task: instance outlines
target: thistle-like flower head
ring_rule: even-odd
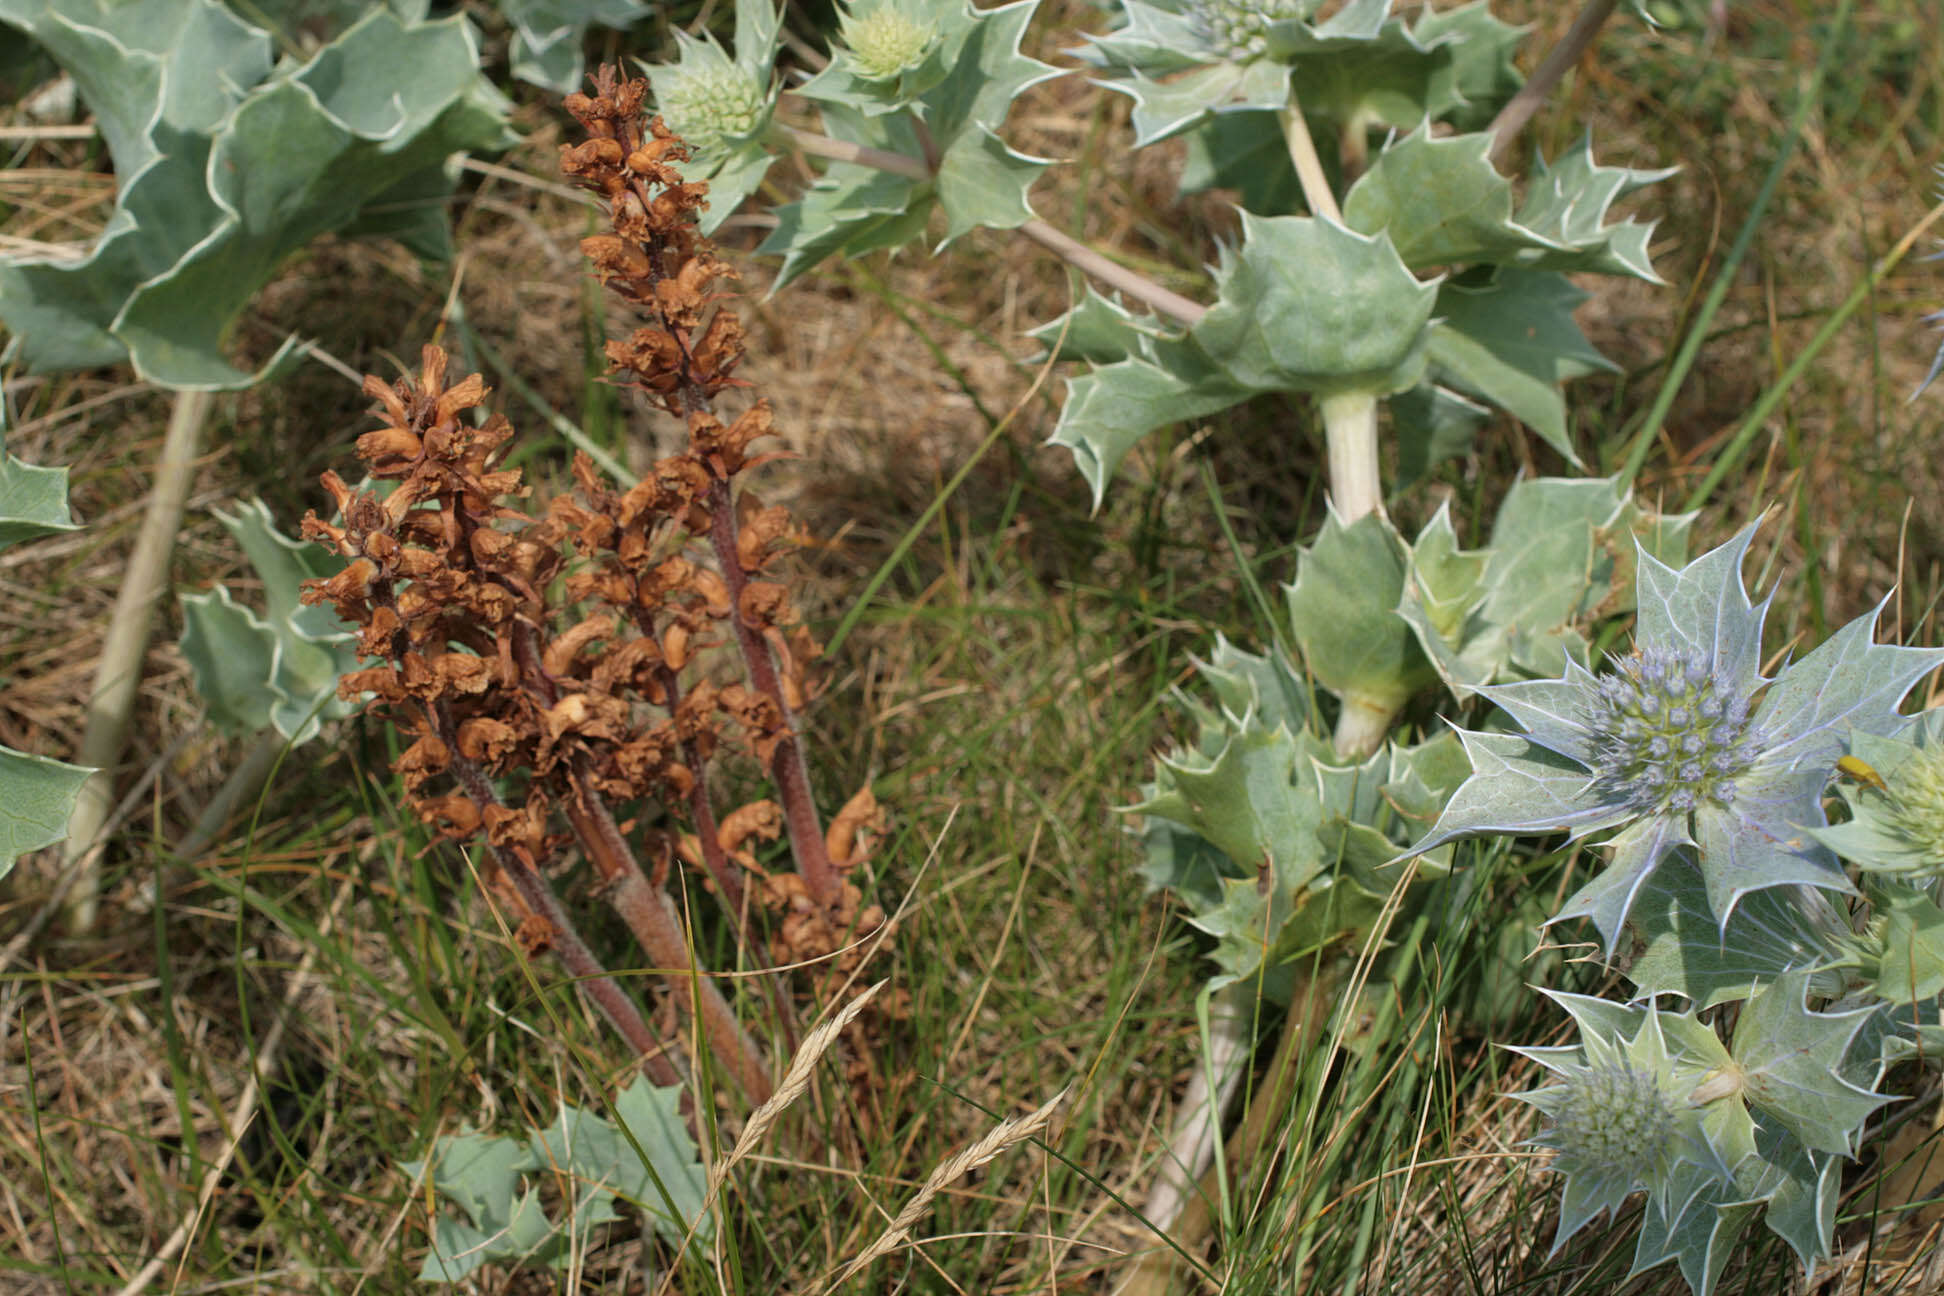
[[[851,68],[859,76],[872,81],[889,80],[920,65],[938,43],[939,32],[936,24],[922,19],[891,3],[862,4],[839,15],[841,36],[851,56]]]
[[[1557,1152],[1550,1168],[1567,1179],[1554,1250],[1600,1212],[1618,1209],[1633,1192],[1644,1190],[1663,1208],[1709,1181],[1725,1181],[1742,1159],[1751,1128],[1738,1101],[1725,1094],[1697,1099],[1708,1075],[1730,1061],[1711,1031],[1692,1016],[1668,1014],[1644,1007],[1626,1008],[1572,994],[1551,996],[1577,1020],[1581,1033],[1578,1045],[1516,1049],[1552,1072],[1550,1084],[1512,1096],[1541,1110],[1550,1122],[1530,1142]]]
[[[1826,825],[1821,798],[1835,765],[1856,733],[1885,734],[1903,724],[1897,706],[1912,684],[1944,660],[1944,652],[1874,644],[1875,612],[1857,619],[1771,681],[1758,672],[1766,603],[1751,604],[1740,578],[1740,565],[1755,531],[1754,526],[1678,571],[1640,552],[1637,585],[1639,612],[1634,651],[1598,677],[1568,661],[1564,678],[1491,686],[1481,690],[1520,726],[1521,733],[1460,733],[1475,769],[1418,850],[1464,835],[1567,832],[1575,837],[1614,828],[1609,866],[1568,901],[1555,920],[1587,915],[1612,949],[1640,887],[1658,864],[1677,848],[1692,850],[1706,883],[1709,903],[1723,928],[1741,895],[1791,883],[1850,890],[1836,857],[1810,834]]]
[[[758,133],[767,122],[771,106],[766,87],[756,76],[711,43],[689,41],[679,64],[652,69],[657,108],[671,129],[699,153],[719,150]]]

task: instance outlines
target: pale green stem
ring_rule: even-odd
[[[1384,516],[1376,439],[1377,397],[1368,391],[1352,391],[1323,397],[1319,403],[1325,427],[1331,497],[1336,513],[1346,527],[1371,512]]]
[[[85,784],[76,802],[63,851],[63,867],[80,872],[68,897],[66,915],[71,931],[90,932],[97,919],[100,883],[101,837],[114,798],[114,772],[122,758],[157,601],[168,586],[169,567],[213,399],[209,392],[179,391],[176,397],[141,528],[122,580],[97,669],[78,761],[100,771]]]
[[[1324,173],[1299,101],[1292,90],[1289,100],[1281,110],[1279,116],[1288,152],[1304,193],[1305,199],[1313,214],[1338,224],[1342,224],[1342,214]]]

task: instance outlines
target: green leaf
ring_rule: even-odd
[[[1393,710],[1437,677],[1408,625],[1396,612],[1405,580],[1406,546],[1385,517],[1372,513],[1345,527],[1332,513],[1313,547],[1300,551],[1297,579],[1285,589],[1292,629],[1309,671],[1338,697],[1354,695]]]
[[[1867,953],[1863,971],[1877,997],[1894,1004],[1918,1004],[1937,998],[1944,990],[1944,913],[1928,889],[1880,879],[1870,882],[1867,892],[1873,911],[1864,940]]]
[[[988,128],[978,126],[963,133],[942,158],[935,178],[938,200],[947,217],[947,231],[940,248],[975,228],[1014,229],[1035,216],[1025,194],[1051,161],[1017,153]]]
[[[1816,1012],[1807,1007],[1808,975],[1800,972],[1785,975],[1750,998],[1743,1008],[1734,1033],[1733,1054],[1742,1074],[1742,1094],[1758,1114],[1775,1120],[1809,1150],[1853,1157],[1861,1125],[1876,1109],[1894,1098],[1856,1085],[1843,1074],[1845,1059],[1858,1032],[1878,1010],[1876,1004],[1841,1013]]]
[[[25,28],[71,70],[104,128],[120,179],[117,207],[92,254],[76,262],[18,258],[0,263],[0,309],[20,359],[35,372],[130,362],[144,379],[182,390],[247,387],[296,358],[293,339],[256,375],[233,369],[221,352],[228,327],[287,257],[318,235],[356,225],[380,199],[450,193],[449,159],[456,151],[505,147],[505,100],[480,75],[473,33],[462,17],[410,24],[379,7],[308,61],[269,67],[269,40],[207,0],[154,0],[110,12],[79,0],[56,5],[0,0],[0,19]],[[423,245],[424,217],[417,217],[416,240]]]
[[[1565,404],[1559,386],[1568,379],[1615,368],[1587,342],[1573,318],[1573,310],[1587,297],[1560,274],[1502,267],[1484,287],[1448,281],[1436,292],[1439,323],[1429,338],[1429,357],[1437,380],[1508,410],[1576,466],[1580,463],[1565,422]]]
[[[1396,395],[1388,401],[1391,428],[1397,452],[1397,469],[1391,488],[1398,493],[1426,479],[1433,471],[1446,462],[1467,457],[1474,452],[1478,427],[1490,416],[1488,408],[1435,383],[1423,382],[1409,390]]]
[[[1711,909],[1701,872],[1684,854],[1666,860],[1651,873],[1636,896],[1628,915],[1643,944],[1627,974],[1641,998],[1663,993],[1682,994],[1699,1010],[1751,996],[1760,987],[1794,971],[1820,971],[1841,961],[1792,895],[1778,889],[1752,892],[1735,907],[1724,930]]]
[[[273,728],[295,744],[316,737],[322,721],[349,715],[358,705],[336,697],[338,679],[358,665],[354,640],[327,605],[301,606],[297,597],[303,581],[331,576],[343,565],[318,547],[282,536],[260,501],[243,504],[235,515],[215,514],[249,557],[265,592],[267,611],[262,616],[236,603],[224,587],[181,597],[185,627],[179,644],[213,720],[234,732]]]
[[[649,14],[650,7],[632,0],[497,0],[496,6],[514,28],[510,56],[513,76],[559,95],[581,90],[584,77],[583,45],[587,30],[595,25],[624,31]]]
[[[1269,53],[1290,66],[1291,83],[1306,113],[1360,126],[1382,124],[1406,130],[1418,125],[1437,108],[1459,100],[1454,44],[1462,33],[1427,28],[1428,37],[1412,31],[1402,20],[1388,17],[1389,0],[1362,0],[1345,6],[1325,23],[1282,22],[1268,30]]]
[[[40,756],[29,755],[0,747],[0,830],[0,878],[9,873],[18,857],[54,844],[65,837],[76,797],[94,771]]]
[[[1313,794],[1299,793],[1295,778],[1300,751],[1294,736],[1286,729],[1267,730],[1252,728],[1235,733],[1214,760],[1205,764],[1189,755],[1161,758],[1155,795],[1131,808],[1134,812],[1168,819],[1201,835],[1244,869],[1275,868],[1289,888],[1305,884],[1322,863],[1314,835],[1321,811]]]
[[[1360,391],[1384,396],[1414,386],[1423,372],[1423,346],[1438,291],[1416,280],[1385,238],[1364,236],[1332,222],[1305,217],[1259,217],[1241,212],[1244,240],[1240,251],[1225,254],[1218,273],[1219,299],[1190,331],[1189,337],[1221,364],[1235,382],[1253,390],[1307,391],[1322,394]]]
[[[1214,360],[1197,346],[1176,344],[1158,351],[1164,362],[1131,358],[1067,380],[1069,389],[1051,443],[1068,447],[1091,490],[1095,509],[1103,501],[1106,487],[1133,446],[1155,428],[1216,413],[1245,400],[1249,392],[1235,384]]]
[[[1572,248],[1571,252],[1533,252],[1524,259],[1531,268],[1598,272],[1633,276],[1656,284],[1663,282],[1650,265],[1648,246],[1654,225],[1626,220],[1609,226],[1605,221],[1612,202],[1677,173],[1679,167],[1652,171],[1600,167],[1593,162],[1590,134],[1549,166],[1539,158],[1527,183],[1526,197],[1517,214],[1517,223],[1558,244]]]
[[[0,879],[8,875],[18,857],[51,845],[65,838],[76,798],[93,770],[0,747]],[[32,466],[0,450],[0,550],[41,536],[74,530],[67,503],[67,470]]]
[[[67,468],[34,467],[0,450],[0,550],[43,536],[77,529],[70,515],[67,499]]]
[[[1451,101],[1430,103],[1426,116],[1451,123],[1459,132],[1483,130],[1525,82],[1512,57],[1530,27],[1506,24],[1491,14],[1488,0],[1479,0],[1452,10],[1422,13],[1412,31],[1421,44],[1450,49],[1455,83]]]

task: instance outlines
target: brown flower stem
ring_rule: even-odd
[[[728,913],[739,941],[748,949],[746,890],[741,876],[722,848],[718,825],[709,798],[703,772],[705,759],[694,741],[684,740],[682,744],[683,755],[694,777],[687,799],[705,866],[715,883],[724,908]],[[682,698],[678,674],[664,663],[657,673],[665,695],[664,705],[669,714],[674,714]]]
[[[644,1070],[657,1085],[681,1084],[681,1076],[669,1061],[666,1048],[635,1003],[604,968],[574,926],[543,876],[517,851],[502,849],[489,841],[484,846],[492,863],[507,879],[529,911],[549,926],[548,946],[590,1000],[636,1054]],[[449,768],[468,794],[481,807],[503,805],[481,770],[471,762],[455,755]],[[443,731],[451,731],[450,717],[433,708],[429,718]]]
[[[584,852],[597,869],[608,892],[608,900],[624,920],[647,956],[667,975],[688,977],[690,1009],[699,1019],[712,1052],[753,1104],[768,1100],[773,1090],[766,1061],[712,981],[703,977],[668,893],[650,883],[603,801],[576,772],[573,793],[563,808]]]
[[[709,505],[711,516],[710,536],[732,604],[729,619],[752,685],[775,702],[790,732],[776,746],[770,773],[777,786],[796,864],[808,888],[818,903],[834,910],[843,899],[843,884],[831,860],[808,777],[797,718],[784,697],[770,649],[760,632],[742,618],[742,600],[748,582],[739,557],[738,532],[729,481],[717,475],[711,482]]]
[[[1495,117],[1488,129],[1494,138],[1488,157],[1494,165],[1502,167],[1509,156],[1513,142],[1568,70],[1579,60],[1617,4],[1618,0],[1589,0],[1566,33],[1521,88]]]

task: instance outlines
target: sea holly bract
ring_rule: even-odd
[[[1835,856],[1809,833],[1825,824],[1821,794],[1852,733],[1889,733],[1902,723],[1897,707],[1912,684],[1944,661],[1944,652],[1874,643],[1875,612],[1861,616],[1771,681],[1758,672],[1766,603],[1751,604],[1739,572],[1754,526],[1678,571],[1642,552],[1636,581],[1639,615],[1634,651],[1599,678],[1569,660],[1562,678],[1490,686],[1480,689],[1521,727],[1513,733],[1460,733],[1476,771],[1454,797],[1423,847],[1466,835],[1568,832],[1574,839],[1611,828],[1609,866],[1565,903],[1558,917],[1589,916],[1611,950],[1643,884],[1678,849],[1697,862],[1715,920],[1725,926],[1738,900],[1753,891],[1792,884],[1851,890]]]

